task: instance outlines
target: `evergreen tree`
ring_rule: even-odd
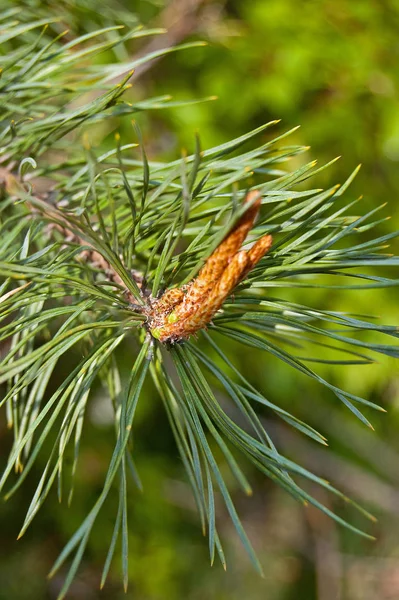
[[[353,213],[360,206],[346,192],[358,169],[341,185],[324,190],[306,189],[304,182],[330,165],[319,167],[312,161],[290,171],[289,160],[306,152],[307,148],[289,145],[289,131],[272,139],[268,131],[275,121],[220,146],[203,150],[198,136],[192,153],[172,162],[149,161],[138,125],[131,130],[136,143],[122,144],[117,134],[110,150],[104,142],[91,148],[89,133],[107,121],[179,104],[165,96],[129,103],[125,98],[135,68],[165,53],[193,46],[196,42],[152,53],[127,62],[102,63],[97,58],[136,38],[159,33],[141,28],[132,15],[107,8],[102,16],[84,7],[98,28],[101,17],[107,25],[76,37],[61,31],[58,21],[34,11],[29,2],[22,14],[11,7],[2,14],[1,51],[3,56],[0,95],[2,108],[1,161],[0,334],[6,349],[0,364],[0,382],[6,386],[1,403],[6,407],[8,424],[14,431],[14,442],[0,485],[8,498],[18,490],[50,438],[53,447],[22,526],[22,536],[54,485],[71,500],[87,406],[94,383],[100,380],[114,408],[115,447],[99,498],[54,565],[53,574],[69,558],[73,559],[59,598],[64,597],[77,571],[93,527],[111,489],[120,491],[113,537],[102,575],[104,584],[119,536],[122,544],[124,586],[128,582],[127,476],[141,486],[134,464],[134,417],[145,380],[150,377],[162,400],[197,506],[202,527],[208,534],[211,563],[216,555],[226,564],[215,518],[215,489],[220,492],[235,527],[257,571],[262,570],[238,516],[216,456],[222,456],[246,494],[252,490],[234,455],[235,449],[298,500],[315,505],[345,527],[367,536],[307,493],[296,476],[310,480],[338,496],[344,496],[329,483],[280,454],[255,410],[260,404],[316,442],[325,445],[325,436],[266,398],[265,390],[255,388],[229,357],[224,340],[255,349],[259,362],[272,355],[331,391],[363,424],[372,427],[361,408],[383,409],[330,383],[317,373],[317,363],[369,365],[377,353],[398,357],[398,345],[371,340],[370,333],[397,338],[397,328],[364,317],[296,304],[279,296],[284,288],[359,290],[397,285],[387,269],[398,265],[398,259],[385,252],[386,245],[397,233],[373,237],[373,230],[381,221],[381,205],[366,214]],[[237,423],[218,401],[211,381],[218,379],[241,418]],[[61,362],[78,348],[80,358],[64,380],[53,386]],[[117,353],[121,348],[132,357],[127,379],[121,374]],[[74,455],[71,466],[64,459],[70,451]],[[118,24],[123,20],[129,25],[123,31]],[[352,502],[367,518],[371,515]]]

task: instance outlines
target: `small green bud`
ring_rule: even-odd
[[[172,324],[178,321],[178,317],[175,311],[169,315],[167,319],[168,323]]]

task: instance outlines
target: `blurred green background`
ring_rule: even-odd
[[[135,453],[145,493],[130,489],[130,562],[131,584],[125,597],[120,583],[118,558],[103,592],[98,591],[101,569],[112,533],[117,498],[113,497],[96,525],[83,566],[67,597],[76,599],[195,600],[393,600],[399,597],[399,366],[387,358],[370,367],[325,367],[318,371],[334,383],[385,407],[388,414],[368,413],[377,431],[368,431],[325,390],[272,359],[245,351],[244,357],[237,348],[235,361],[254,384],[267,391],[268,397],[318,429],[330,440],[325,450],[264,414],[265,424],[282,452],[321,475],[365,505],[379,520],[367,530],[378,538],[372,543],[343,530],[314,508],[302,508],[248,465],[247,470],[255,492],[251,499],[236,491],[235,501],[266,574],[263,580],[254,573],[222,506],[218,518],[228,560],[227,574],[219,565],[209,566],[207,541],[202,537],[194,503],[164,412],[154,390],[148,386],[137,416]],[[399,6],[397,0],[308,0],[305,4],[289,0],[216,1],[172,0],[165,2],[109,0],[103,11],[133,10],[145,25],[165,26],[169,33],[128,49],[133,55],[192,39],[204,39],[209,45],[173,54],[135,73],[131,94],[135,99],[167,93],[181,100],[216,95],[218,100],[138,116],[150,157],[179,157],[182,148],[192,151],[195,131],[199,131],[203,148],[226,141],[270,120],[281,119],[276,134],[301,124],[288,143],[310,144],[310,155],[321,163],[343,155],[312,187],[344,181],[359,162],[364,165],[348,194],[353,199],[363,194],[364,209],[389,201],[385,214],[393,218],[380,226],[383,232],[399,229]],[[45,461],[45,455],[14,500],[0,506],[0,600],[55,599],[63,577],[45,580],[53,561],[92,505],[99,491],[113,446],[113,431],[106,400],[99,387],[93,401],[83,448],[75,496],[71,507],[59,505],[54,492],[24,538],[16,543],[16,536]],[[286,297],[324,308],[377,315],[387,324],[398,324],[399,300],[395,287],[382,292],[282,291]],[[81,33],[98,27],[94,0],[33,3],[39,15],[57,14],[72,32]],[[115,121],[92,134],[97,144],[110,143],[117,128],[126,139],[132,130]],[[319,499],[348,518],[356,519],[349,510],[314,489]],[[3,457],[12,442],[3,419],[0,423],[0,446]],[[121,50],[120,61],[129,57]]]

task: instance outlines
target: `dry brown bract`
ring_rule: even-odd
[[[243,202],[252,203],[232,230],[210,256],[194,280],[185,286],[168,290],[158,299],[152,301],[150,307],[147,311],[147,326],[153,337],[164,343],[173,343],[186,339],[207,325],[237,285],[252,269],[271,247],[272,239],[271,235],[266,235],[261,238],[247,251],[240,249],[247,235],[252,228],[259,211],[261,203],[258,191],[250,191]]]

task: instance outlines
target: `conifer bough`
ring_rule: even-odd
[[[323,289],[356,290],[397,286],[399,279],[387,277],[386,267],[397,268],[399,259],[385,252],[386,244],[399,233],[374,234],[384,219],[377,216],[380,206],[365,214],[352,214],[357,202],[344,198],[357,169],[342,186],[304,190],[303,182],[327,167],[301,159],[307,148],[284,144],[289,132],[272,139],[265,137],[272,122],[221,146],[202,151],[197,138],[194,154],[172,162],[148,161],[139,129],[135,133],[138,144],[121,145],[119,135],[111,147],[102,142],[95,150],[81,140],[104,123],[125,124],[121,117],[180,104],[167,96],[136,101],[127,84],[136,65],[180,48],[169,48],[125,63],[101,64],[96,58],[103,50],[111,53],[117,44],[127,47],[133,39],[161,32],[137,27],[121,34],[118,23],[65,42],[60,23],[49,19],[34,20],[31,9],[19,13],[17,22],[12,6],[4,15],[0,37],[3,68],[0,89],[2,108],[1,155],[2,198],[0,208],[0,334],[3,345],[0,374],[8,426],[14,430],[14,442],[0,482],[7,499],[20,488],[52,432],[54,441],[21,530],[22,536],[56,483],[59,497],[71,501],[90,392],[95,382],[100,381],[113,405],[116,441],[100,496],[53,566],[53,574],[72,557],[59,598],[64,597],[76,573],[94,525],[111,489],[118,489],[119,503],[101,584],[106,580],[119,537],[122,545],[122,566],[125,588],[128,580],[128,474],[141,486],[131,451],[135,412],[146,377],[150,377],[158,390],[195,498],[203,530],[208,533],[211,563],[216,553],[226,565],[215,516],[215,489],[219,491],[234,525],[256,569],[262,570],[239,518],[215,455],[222,456],[246,494],[252,491],[230,448],[234,448],[301,503],[309,502],[352,531],[368,536],[312,497],[297,481],[299,476],[348,501],[366,516],[372,517],[326,481],[279,453],[255,408],[261,406],[316,443],[327,444],[324,435],[268,399],[267,390],[255,388],[236,365],[228,347],[230,340],[255,352],[258,362],[277,359],[323,386],[368,426],[372,426],[359,408],[382,408],[327,381],[309,363],[370,365],[376,353],[398,358],[398,345],[372,340],[369,334],[398,339],[398,329],[358,315],[314,308],[290,300],[285,288]],[[213,376],[241,416],[242,426],[229,417],[208,380]],[[72,366],[64,381],[57,380],[57,368],[61,360]],[[121,359],[131,361],[126,381],[120,373]],[[301,166],[291,171],[285,168],[292,157],[299,157]],[[248,234],[252,247],[240,250]],[[117,85],[111,83],[123,73],[128,73]],[[72,453],[72,465],[64,460]]]

